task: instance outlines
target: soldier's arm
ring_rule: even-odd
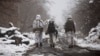
[[[41,20],[41,21],[44,27],[45,24],[45,21]]]
[[[33,29],[35,27],[36,21],[34,20],[32,25]]]

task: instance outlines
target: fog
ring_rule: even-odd
[[[64,24],[66,20],[65,15],[67,18],[70,14],[71,15],[72,12],[76,5],[78,1],[76,0],[49,0],[50,4],[46,4],[49,8],[48,14],[52,17],[53,15],[55,19],[55,20],[58,25],[63,25]]]

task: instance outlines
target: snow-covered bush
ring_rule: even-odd
[[[22,33],[22,35],[30,39],[35,39],[35,34],[32,32],[24,32],[26,33]]]
[[[98,23],[98,25],[90,30],[90,31],[87,37],[83,38],[85,39],[74,38],[75,41],[77,46],[84,48],[86,48],[90,50],[100,50],[100,23]]]
[[[10,36],[16,33],[19,29],[18,27],[9,27],[11,28],[0,27],[0,37],[6,37],[6,35]]]
[[[98,23],[98,25],[90,30],[89,34],[85,39],[90,42],[95,42],[100,43],[100,23]]]

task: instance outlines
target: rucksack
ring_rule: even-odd
[[[55,32],[55,26],[54,21],[49,21],[48,29],[48,33],[52,33]]]
[[[43,21],[41,20],[35,20],[33,23],[33,28],[43,28],[44,26]]]
[[[43,23],[40,19],[40,21],[35,21],[34,26],[33,24],[34,29],[33,27],[33,32],[38,31],[43,31],[43,26],[44,28]]]

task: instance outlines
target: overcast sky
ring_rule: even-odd
[[[55,18],[56,23],[59,25],[63,25],[65,20],[64,21],[63,13],[65,10],[67,14],[65,15],[69,14],[70,14],[70,13],[75,6],[76,6],[77,0],[48,0],[52,3],[51,4],[47,4],[47,5],[49,8],[50,9],[48,13],[52,16],[56,17]]]

